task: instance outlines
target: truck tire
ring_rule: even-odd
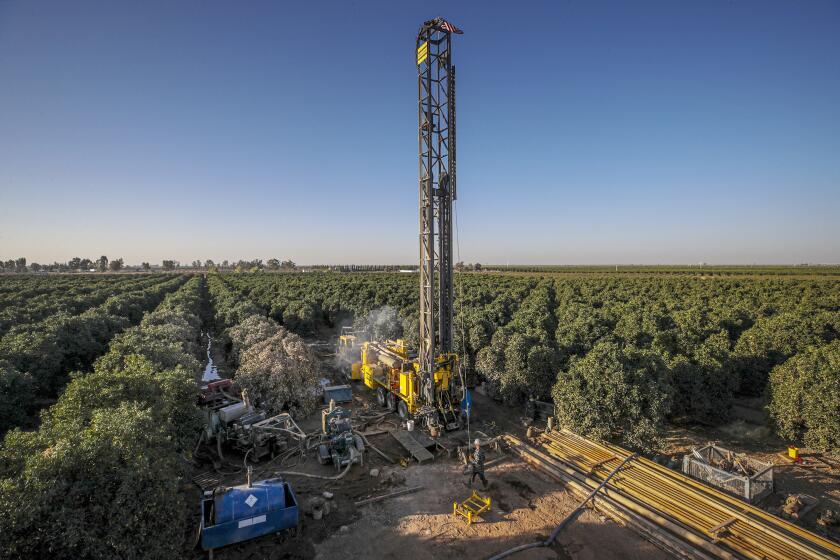
[[[380,387],[377,390],[377,401],[380,407],[386,407],[387,403],[386,398],[386,393],[384,388]]]
[[[409,419],[408,407],[405,401],[399,400],[397,407],[397,412],[401,419],[405,420]]]
[[[387,408],[390,412],[394,412],[397,408],[397,398],[393,393],[389,392],[387,395]]]

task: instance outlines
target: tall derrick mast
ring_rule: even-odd
[[[453,314],[452,213],[456,192],[455,153],[455,69],[452,65],[451,36],[462,32],[440,17],[424,23],[417,35],[416,50],[418,73],[418,118],[420,282],[419,354],[416,360],[410,355],[404,339],[365,341],[359,349],[360,361],[351,365],[349,375],[353,379],[361,379],[368,388],[375,390],[380,405],[398,413],[403,419],[416,418],[434,434],[440,429],[453,430],[461,427],[460,417],[469,406],[469,397],[459,372],[459,356],[453,350]],[[343,337],[345,345],[351,339]]]
[[[455,108],[455,68],[452,64],[452,34],[461,32],[440,17],[424,23],[417,35],[418,99],[419,204],[420,279],[419,362],[423,395],[430,402],[436,402],[433,376],[439,365],[438,357],[453,352],[453,317],[452,204],[456,197]]]

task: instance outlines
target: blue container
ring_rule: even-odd
[[[333,400],[337,403],[351,402],[353,400],[352,393],[352,389],[350,385],[337,385],[335,386],[328,386],[324,387],[324,404],[329,404],[330,400]]]
[[[207,491],[201,501],[202,519],[201,525],[202,549],[209,550],[258,537],[298,526],[299,514],[297,500],[290,486],[281,477],[254,482],[251,486],[244,485],[213,491]]]

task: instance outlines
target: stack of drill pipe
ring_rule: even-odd
[[[636,503],[614,493],[608,496],[601,493],[594,499],[595,508],[620,524],[628,527],[676,557],[691,560],[710,560],[716,558],[731,560],[735,557],[719,549],[713,544],[689,532],[663,517],[646,511]],[[581,474],[551,456],[525,444],[513,436],[506,435],[505,439],[510,445],[510,449],[522,459],[538,468],[553,478],[563,483],[565,489],[582,498],[600,484]],[[650,515],[642,516],[642,512]]]
[[[746,504],[737,499],[650,461],[641,461],[636,469],[630,469],[623,478],[614,483],[615,488],[642,499],[685,524],[708,534],[709,530],[733,519],[738,520],[727,526],[727,535],[719,538],[723,546],[731,546],[733,551],[757,558],[825,558],[824,552],[832,552],[840,556],[840,547],[816,535]],[[628,452],[616,446],[598,445],[567,432],[555,434],[547,438],[549,448],[557,449],[563,454],[584,452],[594,455],[614,454],[627,456]],[[813,549],[807,543],[817,545]]]
[[[646,459],[641,459],[632,463],[610,482],[605,489],[606,495],[635,503],[639,514],[653,521],[657,517],[693,536],[689,538],[693,543],[721,558],[749,558],[758,560],[811,559],[840,558],[840,546],[826,539],[754,507],[724,493]],[[566,431],[555,431],[540,438],[546,453],[553,459],[560,462],[562,467],[591,481],[590,486],[597,485],[613,467],[629,455],[629,451],[613,445],[596,443]],[[699,543],[698,539],[716,545],[711,549]]]

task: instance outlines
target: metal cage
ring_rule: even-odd
[[[683,472],[708,484],[740,497],[751,503],[758,502],[774,491],[773,472],[773,464],[761,462],[742,455],[738,455],[727,449],[713,445],[708,445],[684,456],[683,461]],[[712,466],[716,463],[736,457],[744,466],[755,472],[750,476],[728,471]]]

